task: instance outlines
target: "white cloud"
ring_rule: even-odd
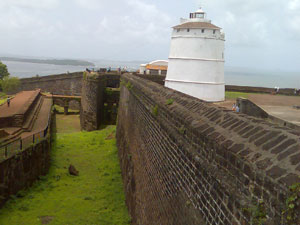
[[[0,0],[0,5],[2,9],[5,8],[23,8],[40,9],[52,9],[56,8],[59,4],[59,0]]]
[[[105,6],[105,2],[100,0],[75,0],[75,1],[78,5],[84,9],[93,10],[93,11],[98,10],[104,6]],[[114,1],[116,0],[112,0]]]
[[[250,1],[230,0],[223,1],[217,0],[204,0],[204,9],[208,12],[208,16],[213,19],[213,21],[223,28],[226,34],[229,45],[260,47],[272,44],[272,40],[276,40],[280,39],[286,41],[292,37],[296,36],[300,39],[299,31],[300,0],[278,0],[274,2],[273,0],[248,0]],[[211,14],[214,17],[210,17]]]
[[[124,59],[148,59],[167,58],[169,51],[171,32],[171,27],[177,24],[180,17],[187,17],[189,12],[196,9],[193,3],[201,0],[195,0],[189,2],[166,0],[162,1],[156,0],[56,0],[0,0],[0,25],[1,35],[0,48],[2,52],[30,55],[33,50],[35,54],[39,54],[52,56]],[[249,60],[254,54],[258,61],[260,52],[270,51],[269,55],[281,55],[277,51],[279,46],[283,49],[297,49],[293,46],[298,46],[300,38],[300,0],[250,0],[246,1],[234,0],[202,0],[203,7],[214,24],[223,28],[226,35],[226,52],[235,52],[237,56],[241,52],[245,53],[245,62]],[[241,56],[237,59],[233,56],[226,61],[238,61]],[[251,49],[252,56],[244,50]]]
[[[288,9],[293,10],[299,10],[300,8],[300,0],[290,0],[288,3]]]

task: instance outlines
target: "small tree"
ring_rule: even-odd
[[[8,77],[10,75],[7,69],[7,66],[0,61],[0,79],[1,81],[4,77]]]
[[[1,80],[0,81],[0,85],[2,89],[5,93],[13,92],[13,91],[17,90],[18,86],[19,88],[20,82],[19,78],[15,77],[10,77],[6,76]]]

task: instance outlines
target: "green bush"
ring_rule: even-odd
[[[3,91],[3,92],[7,93],[15,91],[19,87],[20,83],[20,82],[19,78],[15,77],[9,77],[8,76],[4,77],[1,81],[0,79],[0,84]]]
[[[0,80],[2,80],[4,78],[9,76],[10,75],[7,69],[7,66],[0,61]]]

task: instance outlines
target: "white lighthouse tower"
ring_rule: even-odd
[[[225,96],[224,71],[224,47],[225,35],[222,33],[220,28],[212,24],[211,21],[206,19],[206,13],[200,8],[197,12],[191,13],[189,19],[181,19],[180,24],[174,27],[173,30],[170,50],[168,70],[165,83],[165,86],[187,94],[203,100],[210,101],[210,102],[223,101]]]

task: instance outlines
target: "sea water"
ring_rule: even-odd
[[[225,67],[225,83],[231,85],[254,86],[275,88],[273,87],[288,88],[296,88],[300,89],[300,72],[289,72],[277,71],[273,72],[260,70],[256,70],[247,68],[229,67]],[[7,61],[3,61],[4,64],[6,64],[11,75],[21,78],[50,75],[71,72],[84,71],[87,67],[79,66],[57,65],[46,64],[30,63]],[[95,61],[96,68],[106,68],[110,67],[114,69],[121,67],[121,68],[125,68],[129,71],[137,71],[139,67],[142,62],[134,61],[129,62],[127,61],[114,61],[104,60],[102,61]]]

